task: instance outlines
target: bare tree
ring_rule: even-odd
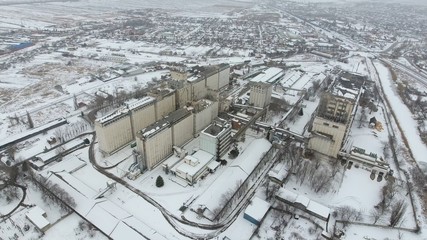
[[[381,209],[379,207],[375,207],[377,208],[372,209],[370,213],[373,220],[373,224],[376,224],[378,220],[379,220],[383,213]]]
[[[361,212],[352,207],[348,206],[341,206],[343,207],[338,207],[336,212],[337,218],[338,218],[343,221],[349,223],[347,222],[354,221],[361,221],[363,218]],[[346,226],[345,222],[344,225]]]
[[[15,159],[15,154],[17,150],[17,148],[16,144],[14,144],[10,146],[6,149],[6,151],[10,158],[14,161]]]
[[[362,107],[360,116],[359,120],[359,124],[358,128],[362,128],[363,127],[363,123],[367,120],[367,117],[365,107]]]
[[[0,197],[5,199],[8,204],[14,200],[18,199],[20,196],[20,192],[19,188],[18,188],[14,186],[10,186],[10,185],[0,190]]]
[[[404,200],[402,199],[393,204],[391,211],[390,218],[390,226],[394,227],[402,221],[404,214],[406,210],[407,206]]]

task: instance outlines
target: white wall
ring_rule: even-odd
[[[95,122],[95,129],[97,136],[99,145],[99,149],[104,152],[109,153],[113,152],[133,140],[130,116],[128,115],[121,118],[107,125],[104,125],[98,122]]]
[[[172,128],[166,128],[153,136],[147,139],[143,142],[144,147],[142,149],[144,152],[146,165],[148,169],[152,169],[155,166],[161,162],[172,153]]]
[[[198,113],[194,114],[194,134],[198,133],[205,128],[212,122],[214,118],[218,116],[218,102],[214,102],[214,103],[205,109]]]
[[[172,127],[173,135],[173,145],[177,146],[181,146],[193,138],[193,115],[191,114],[176,124]]]
[[[227,68],[223,70],[219,73],[219,89],[220,89],[229,85],[229,78],[230,72],[230,68]]]
[[[312,132],[316,131],[316,132],[328,134],[332,136],[332,140],[327,140],[329,139],[323,137],[317,136],[313,134],[309,141],[309,148],[329,156],[333,157],[337,157],[338,152],[340,151],[341,147],[344,137],[346,129],[346,125],[326,120],[322,118],[316,117],[313,122]],[[324,124],[330,125],[328,126]]]
[[[136,133],[141,130],[152,124],[156,121],[155,109],[155,105],[154,104],[150,104],[150,105],[132,112],[132,116],[131,118],[133,126],[134,135],[132,136],[136,136]]]
[[[200,149],[205,151],[215,156],[216,158],[217,154],[217,140],[215,137],[205,134],[202,132],[200,135]]]
[[[175,111],[176,106],[175,103],[175,94],[170,94],[172,95],[167,96],[162,99],[157,101],[156,104],[156,120],[162,119],[165,116],[174,111]]]

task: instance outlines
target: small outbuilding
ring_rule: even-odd
[[[254,197],[251,201],[251,202],[246,209],[244,213],[244,219],[245,219],[252,223],[259,226],[270,207],[269,203],[257,197]]]
[[[31,209],[30,209],[26,215],[30,222],[34,224],[40,231],[44,232],[50,227],[50,223],[46,218],[47,216],[45,211],[39,207],[37,206],[36,206]]]

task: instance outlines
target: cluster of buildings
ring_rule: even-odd
[[[355,113],[357,111],[358,101],[362,92],[362,88],[367,80],[365,76],[355,74],[355,73],[342,72],[336,80],[331,86],[328,91],[322,95],[317,111],[317,113],[313,120],[310,138],[308,144],[308,148],[329,157],[337,158],[350,127],[354,119]]]
[[[359,105],[359,100],[365,92],[365,89],[370,87],[371,81],[365,76],[353,73],[343,71],[339,75],[329,89],[322,96],[316,114],[312,120],[311,133],[308,142],[308,149],[318,153],[320,157],[328,157],[341,159],[348,163],[349,167],[356,163],[370,169],[373,173],[381,175],[387,175],[390,171],[389,164],[374,153],[367,154],[362,150],[358,150],[358,147],[348,146],[347,139]]]
[[[154,168],[160,164],[168,157],[173,155],[174,147],[179,148],[200,134],[202,145],[201,150],[212,155],[211,159],[216,159],[226,152],[231,141],[231,128],[228,123],[218,120],[211,124],[218,115],[219,104],[217,98],[219,92],[228,86],[230,69],[228,64],[221,64],[216,66],[200,67],[190,70],[177,69],[171,71],[172,80],[170,84],[170,88],[154,89],[144,98],[127,102],[124,106],[107,115],[95,120],[95,128],[98,138],[100,152],[109,155],[136,141],[139,167],[141,170]],[[198,166],[201,158],[188,156],[185,161],[189,165]],[[200,171],[196,171],[190,176],[183,177],[191,182],[194,177],[200,175]],[[171,171],[184,176],[180,168],[174,168],[168,166]],[[206,166],[210,161],[200,165]]]
[[[249,105],[256,107],[261,108],[267,107],[271,102],[271,97],[273,88],[273,84],[277,82],[278,80],[282,78],[285,73],[283,69],[275,67],[271,67],[261,72],[250,81],[250,92]]]

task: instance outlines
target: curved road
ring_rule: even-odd
[[[260,180],[254,183],[246,195],[238,204],[236,208],[224,219],[220,222],[211,224],[206,224],[194,222],[187,219],[183,216],[178,217],[172,214],[165,208],[149,196],[140,190],[134,187],[128,183],[126,181],[107,171],[96,162],[94,150],[94,145],[97,133],[93,132],[93,137],[91,143],[89,147],[89,159],[94,168],[102,174],[111,179],[124,186],[133,192],[138,195],[158,209],[169,223],[176,231],[184,236],[191,238],[204,239],[211,239],[218,236],[220,233],[225,231],[237,218],[241,212],[248,203],[247,199],[251,197],[256,189],[261,183],[262,177],[259,177]],[[190,232],[180,226],[177,222],[185,225],[199,228],[207,230],[214,230],[213,232],[206,234],[198,234]],[[264,169],[263,173],[268,172]]]

